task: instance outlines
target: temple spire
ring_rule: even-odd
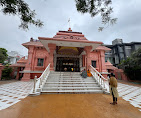
[[[70,24],[70,17],[68,21],[69,25],[69,29],[71,27]]]
[[[71,28],[70,19],[69,17],[68,24],[69,22],[69,27],[68,31],[72,31]]]

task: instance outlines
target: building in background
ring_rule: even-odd
[[[10,51],[12,52],[7,52],[8,56],[8,59],[4,62],[11,64],[15,64],[19,59],[23,57],[23,55],[21,55],[16,51]]]
[[[26,57],[24,57],[20,58],[15,64],[13,64],[9,66],[13,68],[13,73],[12,71],[11,78],[13,78],[19,80],[21,80],[22,76],[23,78],[23,73],[20,73],[20,71],[23,71],[27,62],[27,61]]]
[[[121,39],[116,39],[112,41],[112,45],[104,45],[107,47],[111,49],[111,51],[105,53],[105,61],[109,61],[110,62],[115,66],[117,67],[120,63],[122,60],[127,59],[127,57],[130,57],[132,52],[133,52],[141,47],[141,42],[135,42],[127,43],[123,43],[123,40]]]

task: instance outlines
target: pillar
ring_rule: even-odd
[[[101,55],[100,51],[96,52],[98,53],[98,66],[99,70],[97,71],[102,72],[102,68],[101,61]]]
[[[54,52],[56,49],[56,44],[49,43],[48,45],[49,51],[49,56],[50,70],[53,71],[54,69],[54,60],[53,62],[54,58]]]
[[[56,69],[56,65],[57,59],[56,55],[54,53],[54,71]]]
[[[34,48],[34,46],[29,46],[28,53],[28,59],[26,64],[25,67],[24,71],[27,73],[24,73],[22,80],[23,81],[29,81],[30,79],[30,74],[32,63],[31,65],[32,61],[33,54]]]
[[[19,80],[19,75],[20,67],[18,67],[17,71],[16,80]]]
[[[101,63],[101,71],[102,69],[101,73],[106,79],[107,77],[107,73],[108,75],[105,63],[105,51],[103,50],[100,51]]]
[[[82,67],[85,67],[85,55],[82,55],[82,59],[83,63],[82,61]]]
[[[83,55],[80,55],[79,60],[79,69],[81,73],[83,66]]]
[[[85,62],[86,69],[90,69],[91,61],[90,53],[91,53],[92,46],[85,46],[84,51],[85,49],[86,55],[86,64]]]

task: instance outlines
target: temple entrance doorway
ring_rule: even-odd
[[[67,72],[72,72],[72,70],[73,68],[73,72],[80,72],[79,58],[73,57],[57,57],[56,67],[56,71]]]

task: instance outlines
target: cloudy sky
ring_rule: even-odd
[[[38,39],[38,37],[52,37],[60,30],[68,30],[69,25],[68,24],[68,20],[70,17],[71,21],[71,27],[73,31],[82,32],[88,40],[95,41],[101,41],[105,44],[111,44],[113,39],[119,38],[123,39],[124,42],[140,41],[141,43],[141,0],[112,0],[113,3],[112,6],[114,8],[114,12],[111,16],[118,18],[117,24],[114,25],[107,28],[101,32],[98,32],[98,27],[101,26],[101,17],[97,16],[93,18],[88,14],[82,14],[77,12],[75,5],[75,0],[25,0],[29,5],[31,9],[36,11],[37,15],[36,17],[44,22],[44,27],[42,28],[38,28],[34,26],[30,26],[30,29],[27,31],[18,28],[18,25],[20,25],[20,19],[16,16],[7,16],[0,12],[0,47],[6,48],[9,51],[16,51],[23,55],[27,55],[27,49],[21,45],[21,44],[29,41],[32,36],[34,39]]]

